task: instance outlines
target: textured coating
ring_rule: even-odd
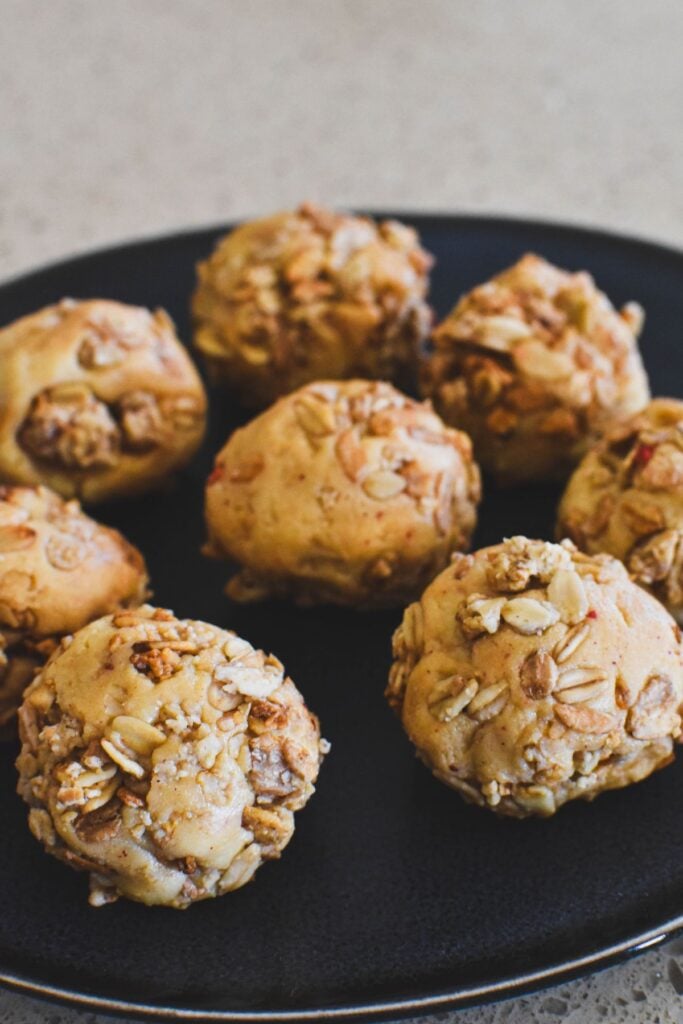
[[[27,690],[18,713],[22,748],[18,761],[20,793],[29,806],[28,825],[47,852],[75,868],[90,872],[90,904],[101,907],[122,895],[143,903],[184,909],[193,902],[230,892],[249,882],[263,860],[278,858],[294,832],[293,811],[301,809],[312,792],[324,746],[316,720],[277,659],[256,649],[235,634],[199,621],[179,620],[170,612],[147,605],[100,618],[64,640]]]
[[[393,640],[394,658],[387,695],[419,753],[438,778],[475,803],[513,817],[550,816],[566,801],[580,797],[593,800],[600,792],[636,782],[673,761],[675,740],[680,736],[683,705],[683,650],[679,628],[660,603],[630,581],[621,563],[607,555],[584,556],[568,540],[559,545],[516,537],[468,556],[459,554],[406,612]]]
[[[570,537],[580,548],[590,553],[605,551],[624,561],[634,580],[647,588],[666,605],[679,622],[683,622],[683,401],[658,397],[640,413],[610,430],[584,458],[570,479],[558,509],[557,535]]]
[[[77,497],[88,503],[151,490],[194,456],[205,430],[206,398],[201,381],[167,314],[107,300],[84,301],[64,300],[16,320],[0,330],[0,480],[20,484],[46,484],[67,498]]]
[[[328,378],[371,377],[407,385],[415,371],[419,347],[429,331],[432,315],[425,300],[431,257],[421,248],[415,231],[392,219],[379,223],[307,203],[295,210],[244,223],[219,242],[213,253],[198,265],[198,282],[192,305],[195,327],[195,345],[204,356],[213,377],[229,389],[241,405],[259,407],[308,382]]]
[[[470,433],[481,466],[502,484],[565,477],[593,440],[611,423],[642,408],[649,398],[648,384],[636,340],[643,324],[643,309],[631,301],[618,312],[586,271],[570,273],[533,254],[527,254],[512,266],[462,297],[447,318],[434,329],[432,351],[422,366],[422,387],[446,421]]]
[[[246,635],[259,649],[275,650],[323,722],[332,747],[309,805],[284,856],[258,873],[258,881],[222,899],[203,901],[182,914],[122,901],[96,912],[87,906],[85,879],[46,856],[26,828],[26,808],[9,786],[0,789],[5,865],[0,881],[0,974],[105,999],[123,998],[154,1013],[159,1007],[194,1008],[201,1020],[211,1013],[313,1012],[388,1003],[387,1017],[398,1017],[400,1000],[410,1000],[409,1015],[433,1013],[451,1004],[520,993],[513,985],[530,971],[548,971],[532,984],[557,984],[571,959],[585,955],[584,974],[604,963],[605,951],[615,941],[631,946],[650,928],[660,932],[681,907],[683,818],[671,810],[680,805],[683,770],[680,761],[638,785],[606,794],[591,804],[575,800],[549,820],[507,821],[463,802],[408,754],[407,740],[382,695],[391,658],[389,640],[401,617],[395,612],[358,615],[344,609],[300,609],[281,602],[236,607],[221,594],[227,568],[197,554],[205,536],[200,495],[215,453],[241,419],[215,392],[208,439],[198,458],[181,476],[177,490],[102,508],[99,517],[114,524],[146,553],[158,603]],[[446,315],[455,290],[461,294],[529,250],[541,252],[560,266],[588,266],[618,305],[636,296],[649,311],[641,346],[655,393],[670,392],[674,375],[682,374],[679,324],[683,322],[682,257],[666,249],[589,232],[498,220],[409,217],[436,258],[432,296],[439,316]],[[222,228],[113,250],[40,272],[0,289],[1,319],[6,322],[63,294],[115,294],[129,302],[169,308],[183,338],[189,335],[184,300],[194,285],[194,265],[227,229]],[[551,539],[559,488],[535,485],[521,490],[488,488],[475,538],[477,548],[521,532]],[[10,744],[0,749],[2,777],[11,778],[16,748]],[[487,1018],[504,1019],[511,1005],[486,1010]]]
[[[143,601],[147,592],[148,578],[142,554],[117,531],[101,525],[83,513],[76,499],[66,502],[46,487],[17,487],[0,485],[0,724],[14,715],[23,689],[36,669],[52,652],[62,636],[119,607],[135,606]]]

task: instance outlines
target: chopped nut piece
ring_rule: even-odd
[[[475,594],[469,596],[466,602],[458,610],[458,617],[464,631],[469,634],[474,635],[486,632],[493,635],[499,628],[502,610],[507,601],[505,597],[487,598]]]
[[[121,425],[123,446],[133,451],[145,452],[155,448],[164,442],[167,428],[156,396],[150,392],[138,390],[125,394],[119,402],[119,420]]]
[[[568,570],[560,569],[554,575],[548,587],[548,599],[558,610],[563,621],[570,625],[575,625],[584,620],[588,610],[588,602],[586,596],[585,589],[580,576],[575,570]]]
[[[121,802],[130,807],[140,808],[144,807],[144,800],[127,788],[122,786],[117,789],[116,794],[121,801]]]
[[[182,660],[180,654],[169,646],[158,648],[150,648],[139,651],[134,650],[131,656],[131,663],[138,671],[147,675],[158,682],[170,677],[182,667]]]
[[[558,677],[557,664],[546,651],[537,651],[528,656],[521,669],[521,684],[524,691],[531,699],[538,700],[547,696],[554,690]]]
[[[381,501],[389,499],[396,496],[406,489],[407,481],[403,476],[388,470],[379,470],[365,477],[362,485],[365,492],[369,497]]]
[[[266,730],[275,729],[281,729],[285,727],[287,723],[287,712],[285,708],[278,704],[267,700],[257,700],[251,705],[250,712],[250,727],[258,733]]]
[[[263,736],[250,740],[251,760],[251,770],[249,774],[250,781],[257,796],[269,798],[281,798],[286,797],[296,791],[297,785],[294,775],[288,766],[283,754],[283,749],[280,743],[272,736]]]
[[[493,549],[487,568],[487,578],[498,591],[511,591],[516,592],[526,589],[535,579],[540,583],[548,583],[559,569],[569,567],[571,563],[569,551],[562,546],[546,544],[540,541],[531,541],[523,537],[513,537],[497,548]]]
[[[677,698],[676,690],[670,678],[659,675],[653,675],[640,692],[636,701],[629,711],[627,718],[627,729],[637,739],[642,740],[655,739],[680,730],[681,717],[679,711],[680,703]]]
[[[516,799],[517,804],[521,807],[525,814],[533,813],[543,817],[550,816],[555,813],[556,807],[555,800],[552,791],[547,787],[536,785],[525,787],[518,792]]]
[[[513,348],[513,357],[516,364],[523,374],[541,379],[545,381],[555,381],[569,378],[574,370],[574,363],[570,356],[561,351],[549,349],[541,341],[527,341]]]
[[[63,388],[58,391],[54,389],[46,389],[33,400],[28,415],[19,428],[18,437],[23,448],[35,458],[70,469],[83,469],[112,466],[117,462],[120,443],[119,430],[106,405],[89,392],[87,388],[67,391]]]
[[[253,833],[255,840],[261,845],[264,857],[270,858],[279,856],[279,851],[288,843],[294,828],[293,817],[290,811],[280,808],[273,809],[260,807],[246,807],[243,816],[243,826]]]
[[[649,585],[665,580],[671,571],[674,564],[674,560],[683,534],[678,530],[664,530],[636,545],[631,551],[627,565],[637,581],[642,584]]]

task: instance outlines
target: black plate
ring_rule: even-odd
[[[312,802],[298,817],[296,835],[281,861],[261,868],[254,883],[229,896],[196,905],[184,913],[123,902],[95,911],[86,904],[86,880],[45,855],[26,829],[26,812],[14,793],[13,746],[2,747],[0,814],[3,825],[3,862],[0,874],[0,975],[10,986],[102,1009],[160,1016],[281,1020],[310,1016],[396,1016],[500,997],[605,965],[683,927],[683,761],[634,787],[566,807],[551,821],[510,822],[466,805],[418,764],[382,696],[389,660],[389,639],[399,613],[363,615],[326,609],[304,610],[273,604],[247,609],[231,606],[221,594],[226,568],[200,558],[202,485],[213,455],[239,417],[219,395],[212,395],[212,425],[208,443],[175,492],[98,510],[98,516],[122,529],[147,555],[158,602],[181,614],[235,628],[257,645],[277,652],[321,720],[332,747]],[[498,219],[406,216],[420,229],[425,246],[437,255],[432,298],[441,316],[460,293],[532,249],[569,268],[589,268],[616,303],[638,298],[649,313],[642,346],[655,393],[682,394],[683,255],[665,248],[596,232]],[[187,309],[196,260],[208,253],[220,232],[218,228],[128,245],[50,267],[0,287],[0,323],[68,295],[109,297],[169,309],[184,339],[189,337]],[[488,489],[476,542],[489,543],[516,532],[551,537],[556,488],[538,487],[499,495]]]

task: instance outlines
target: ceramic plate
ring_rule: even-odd
[[[507,821],[465,804],[420,766],[383,698],[392,633],[400,612],[369,614],[271,604],[247,608],[232,606],[222,593],[227,567],[202,559],[202,487],[214,454],[241,417],[220,394],[212,394],[211,426],[206,445],[175,490],[126,504],[101,506],[97,516],[123,530],[148,558],[157,602],[185,615],[235,629],[256,645],[276,652],[316,712],[332,745],[313,800],[297,817],[296,835],[280,861],[263,866],[253,883],[233,894],[178,912],[125,902],[95,910],[86,903],[87,880],[45,855],[26,828],[26,811],[15,794],[14,745],[0,747],[0,809],[3,853],[0,877],[0,976],[6,983],[31,994],[54,997],[105,1011],[199,1019],[270,1020],[414,1015],[512,994],[603,966],[683,928],[683,760],[635,787],[564,807],[551,821]],[[683,395],[683,254],[654,245],[586,230],[500,219],[403,216],[419,229],[425,246],[437,256],[431,298],[440,317],[462,292],[513,262],[525,251],[535,251],[568,268],[588,268],[617,305],[635,298],[648,310],[642,348],[655,393]],[[196,261],[207,254],[225,227],[126,245],[52,266],[0,286],[1,324],[65,296],[110,298],[169,309],[184,340],[189,338],[188,307]],[[500,494],[487,486],[476,544],[487,544],[517,532],[551,538],[558,489],[539,486]]]

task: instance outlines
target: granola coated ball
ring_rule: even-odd
[[[580,548],[588,552],[606,551],[623,561],[636,582],[646,587],[667,606],[679,623],[683,623],[683,402],[675,399],[660,398],[654,400],[639,414],[611,429],[584,458],[569,481],[558,511],[558,536],[569,536]]]
[[[415,373],[418,346],[428,333],[432,317],[425,301],[431,257],[420,247],[416,231],[393,220],[377,224],[370,219],[341,214],[306,203],[298,209],[243,224],[220,241],[213,254],[198,266],[198,286],[193,299],[195,341],[216,381],[229,387],[245,406],[262,407],[295,388],[316,379],[355,377],[383,378],[406,384]]]
[[[176,619],[173,613],[148,606],[100,618],[64,641],[29,688],[19,713],[22,748],[17,762],[20,794],[30,807],[29,826],[46,851],[74,867],[90,872],[90,902],[97,907],[123,896],[145,903],[181,908],[243,886],[264,860],[278,858],[294,832],[294,814],[310,797],[327,744],[320,739],[318,723],[276,657],[265,655],[235,634],[203,622]]]
[[[534,255],[526,255],[515,265],[464,296],[433,334],[433,351],[422,369],[422,388],[446,421],[470,433],[481,467],[503,486],[527,481],[566,477],[601,431],[615,421],[638,411],[648,402],[649,390],[636,339],[642,325],[643,311],[631,302],[618,313],[586,272],[568,273]]]
[[[20,319],[0,331],[0,481],[18,484],[46,484],[64,496],[94,502],[148,491],[189,461],[201,442],[205,425],[206,399],[202,383],[167,314],[105,300],[77,301],[68,299]]]
[[[241,602],[269,597],[289,597],[302,605],[321,602],[364,607],[397,606],[414,597],[447,562],[452,551],[467,547],[475,524],[480,491],[479,475],[467,436],[444,425],[428,404],[412,401],[387,383],[358,380],[343,382],[316,382],[286,396],[243,428],[235,432],[219,454],[206,488],[206,520],[209,539],[206,553],[236,561],[241,568],[228,584],[228,595]]]
[[[66,502],[45,487],[22,487],[0,486],[0,726],[12,718],[21,700],[23,690],[38,668],[55,649],[61,637],[78,629],[92,620],[117,608],[138,605],[146,598],[148,578],[142,555],[115,530],[101,525],[82,513],[77,500]]]
[[[518,537],[458,559],[429,586],[419,601],[409,606],[393,639],[394,660],[387,695],[423,761],[437,777],[469,801],[515,817],[552,815],[564,802],[579,797],[590,800],[603,791],[637,782],[673,760],[674,742],[680,735],[683,700],[683,655],[679,628],[660,603],[631,581],[621,563],[607,555],[585,556],[568,541],[560,545]]]

